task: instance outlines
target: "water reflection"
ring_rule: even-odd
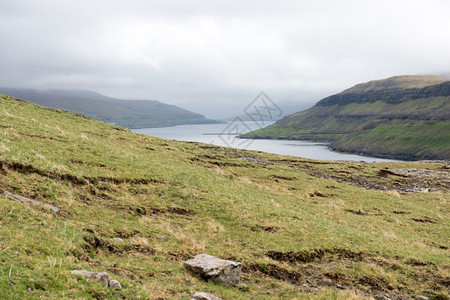
[[[391,160],[334,152],[327,148],[329,144],[305,141],[283,140],[245,140],[237,138],[236,135],[228,135],[224,130],[228,124],[202,124],[198,125],[185,125],[170,127],[138,129],[132,131],[152,136],[183,141],[193,141],[206,143],[221,146],[229,146],[237,148],[243,148],[251,150],[255,150],[284,155],[289,155],[306,158],[328,160],[340,160],[363,161],[369,162],[378,161],[395,161]],[[245,122],[248,127],[252,130],[257,129],[257,125],[253,122]]]

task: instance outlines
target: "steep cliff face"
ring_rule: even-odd
[[[329,106],[337,104],[340,105],[346,105],[352,103],[369,103],[381,100],[390,104],[396,104],[417,99],[424,98],[444,96],[450,95],[450,81],[447,81],[440,84],[433,85],[422,88],[389,88],[378,90],[371,90],[360,92],[345,92],[327,97],[317,103],[318,106]]]
[[[357,85],[338,94],[324,98],[311,108],[284,118],[271,126],[248,134],[243,137],[254,138],[305,139],[311,140],[329,141],[333,149],[345,152],[357,153],[375,156],[412,160],[423,159],[450,159],[450,81],[444,78],[433,76],[398,76],[383,80],[379,80]]]

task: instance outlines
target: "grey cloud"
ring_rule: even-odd
[[[362,1],[354,0],[332,1],[189,1],[99,0],[95,1],[5,0],[0,3],[0,69],[0,85],[40,88],[76,88],[96,90],[111,96],[138,99],[155,99],[197,110],[212,117],[238,110],[263,89],[277,101],[296,100],[300,103],[312,103],[331,92],[336,92],[359,82],[401,74],[445,73],[450,69],[450,41],[448,37],[450,5],[447,1]]]

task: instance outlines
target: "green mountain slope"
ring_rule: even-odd
[[[41,90],[8,88],[0,88],[1,93],[53,108],[66,110],[88,116],[98,120],[115,124],[123,127],[135,129],[138,128],[161,127],[190,124],[195,124],[216,123],[216,121],[207,119],[202,115],[192,112],[173,105],[165,104],[155,100],[124,100],[108,97],[95,92],[79,90]]]
[[[266,128],[245,135],[242,137],[255,138],[306,139],[331,142],[331,148],[340,151],[382,157],[411,160],[430,159],[450,159],[450,81],[444,78],[433,76],[399,76],[357,85],[340,93],[323,99],[310,109],[289,116]]]
[[[214,146],[198,143],[184,143],[136,134],[128,130],[71,113],[52,109],[0,95],[0,299],[188,299],[198,290],[226,299],[361,299],[368,296],[397,298],[424,295],[437,299],[448,299],[449,265],[448,246],[450,185],[449,166],[442,163],[381,163],[375,164],[317,161]],[[243,263],[242,286],[226,287],[195,277],[183,267],[183,262],[201,252]],[[87,281],[69,274],[74,269],[107,272],[124,287],[115,291],[95,281]],[[53,205],[61,209],[57,213],[45,206],[19,202],[8,197],[4,191]]]

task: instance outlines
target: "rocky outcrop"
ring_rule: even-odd
[[[109,274],[105,272],[90,272],[86,270],[73,270],[69,272],[73,275],[85,277],[87,280],[91,280],[98,281],[107,286],[111,288],[120,289],[122,289],[121,283],[116,280],[110,280]]]
[[[203,279],[208,281],[209,280],[228,286],[233,286],[238,285],[241,273],[242,264],[238,262],[228,260],[224,260],[210,255],[204,254],[199,254],[193,259],[189,260],[185,262],[185,267],[189,270]]]
[[[381,100],[387,103],[394,104],[421,98],[436,97],[441,97],[439,96],[448,97],[450,94],[450,81],[421,88],[393,88],[360,92],[346,93],[345,92],[326,97],[317,103],[318,106],[329,106],[337,104],[341,106],[353,103],[368,103]]]
[[[4,195],[12,199],[19,201],[23,203],[30,203],[34,205],[41,205],[46,207],[52,210],[56,213],[60,211],[60,208],[57,207],[53,205],[36,200],[27,198],[20,195],[14,194],[7,191],[4,191]]]
[[[122,289],[122,286],[119,281],[115,280],[110,280],[108,284],[108,285],[110,288],[119,289],[119,290]]]
[[[124,243],[124,240],[122,238],[116,237],[117,238],[112,238],[111,241],[117,243]]]
[[[221,300],[221,298],[215,296],[207,293],[201,292],[197,292],[192,296],[191,300]]]

